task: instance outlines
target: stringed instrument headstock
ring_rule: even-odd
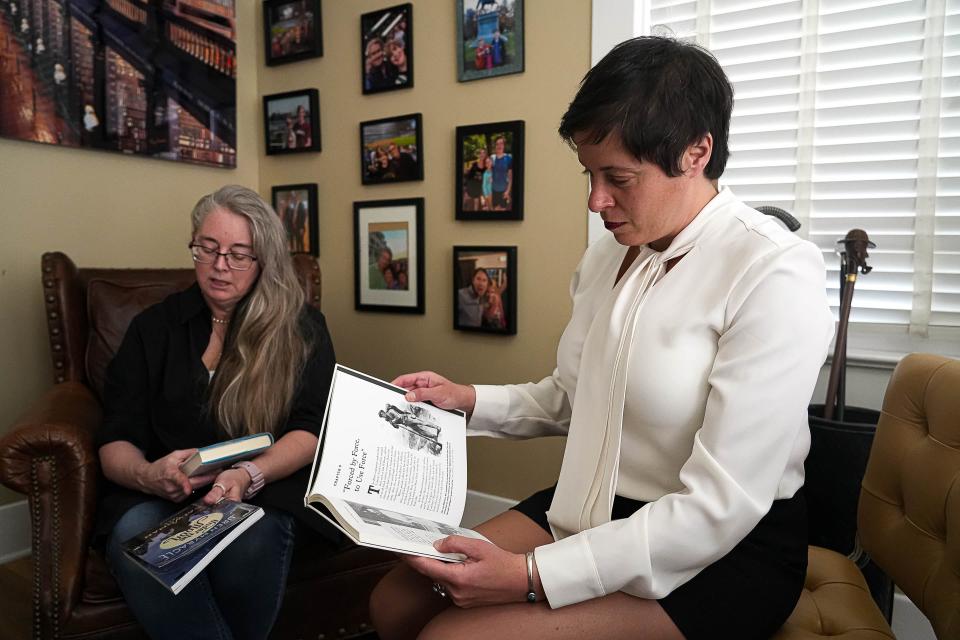
[[[868,248],[875,248],[875,244],[869,240],[867,233],[861,229],[852,229],[847,234],[844,240],[840,241],[844,246],[844,250],[848,264],[848,273],[855,273],[858,271],[864,274],[868,273],[872,270],[871,266],[867,265],[866,261],[869,256]]]

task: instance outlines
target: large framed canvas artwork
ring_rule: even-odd
[[[1,0],[0,13],[0,136],[67,147],[109,150],[133,155],[231,168],[237,166],[236,97],[237,61],[235,0]]]

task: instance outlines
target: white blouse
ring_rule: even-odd
[[[520,438],[566,434],[568,438],[556,494],[547,516],[557,542],[536,548],[537,565],[550,606],[558,607],[621,591],[651,600],[661,598],[727,553],[754,528],[776,499],[790,498],[804,482],[803,463],[810,443],[806,409],[835,328],[826,298],[824,262],[818,247],[787,232],[773,219],[750,209],[724,188],[661,254],[646,246],[618,283],[615,279],[627,249],[608,235],[588,248],[572,280],[573,313],[559,343],[555,373],[537,383],[501,386],[477,386],[477,404],[470,422],[470,434]],[[649,503],[627,519],[609,521],[615,494]],[[683,256],[667,274],[665,262]]]

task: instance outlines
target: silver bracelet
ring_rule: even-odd
[[[533,571],[534,561],[534,554],[531,550],[525,553],[527,580],[527,585],[528,587],[526,597],[526,601],[530,603],[537,603],[537,596],[534,587]]]

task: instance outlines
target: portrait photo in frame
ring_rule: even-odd
[[[283,224],[286,234],[288,248],[291,253],[303,253],[319,256],[318,229],[318,192],[316,183],[280,185],[272,187],[272,206]]]
[[[423,314],[425,310],[424,299],[424,198],[354,202],[355,310]]]
[[[413,36],[413,6],[409,3],[361,14],[361,73],[363,94],[370,94],[414,87]]]
[[[456,0],[457,32],[457,61],[458,81],[462,82],[524,72],[524,21],[523,0]]]
[[[360,123],[360,140],[361,182],[365,185],[423,180],[422,117],[419,113],[368,121]]]
[[[523,220],[523,187],[524,121],[509,121],[456,127],[456,220]]]
[[[263,0],[263,17],[266,66],[272,66],[322,56],[323,50],[321,0]]]
[[[454,329],[508,335],[515,335],[517,331],[517,248],[513,246],[453,246],[453,271]]]
[[[321,151],[319,97],[317,88],[299,90],[263,96],[263,109],[266,155],[272,155],[311,152]]]

